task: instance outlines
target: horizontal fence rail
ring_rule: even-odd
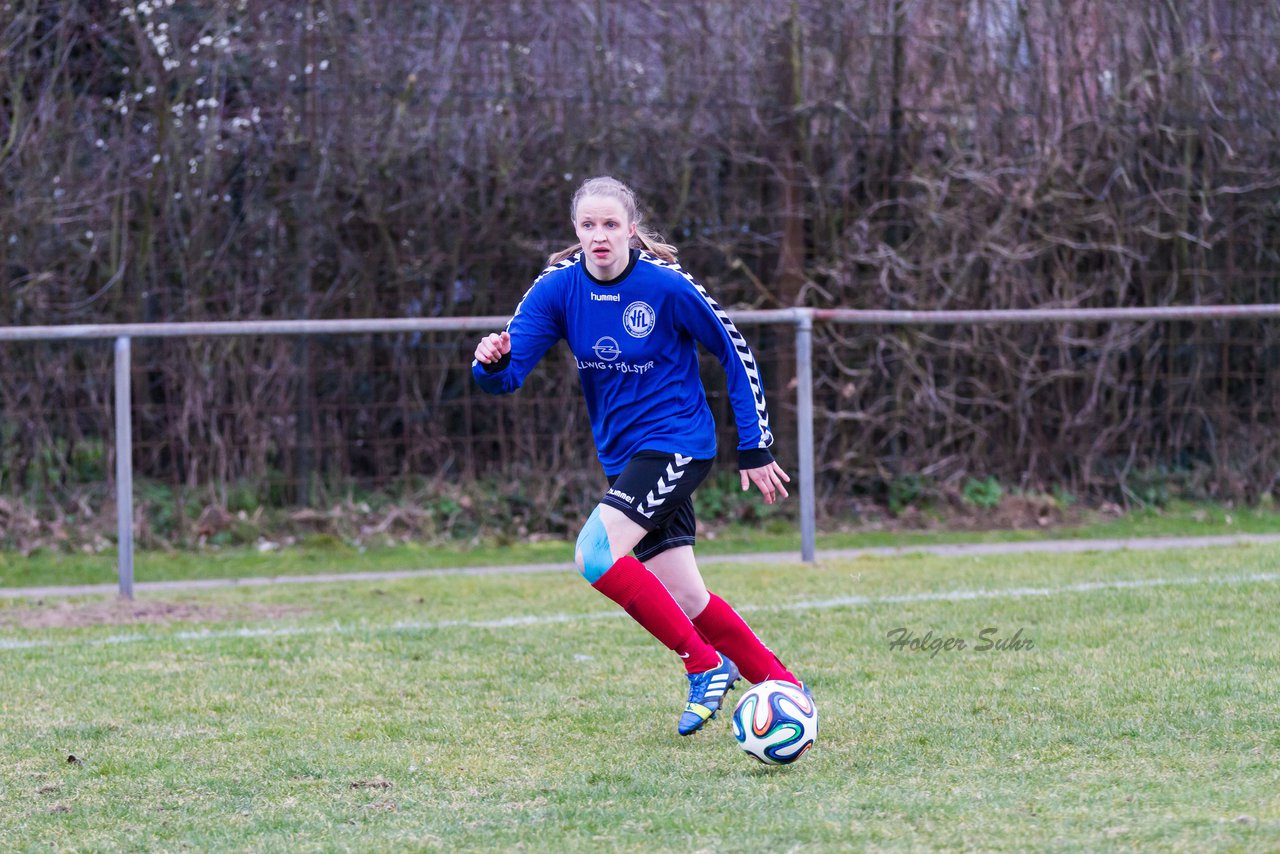
[[[1280,317],[1280,304],[1248,304],[1225,306],[1177,306],[1097,308],[1057,308],[929,311],[797,308],[766,310],[743,310],[727,312],[735,322],[755,325],[800,323],[803,317],[813,321],[865,325],[937,325],[1026,323],[1158,321],[1235,319],[1260,319]],[[223,336],[398,333],[436,331],[485,331],[504,327],[510,318],[503,316],[318,320],[283,320],[59,325],[0,328],[0,341],[61,340],[131,338],[169,338]]]
[[[1280,303],[1219,306],[1166,306],[1143,308],[1058,308],[922,311],[795,308],[728,312],[736,323],[755,325],[792,325],[795,330],[798,484],[800,504],[801,559],[811,563],[815,558],[816,527],[812,333],[816,323],[901,326],[1149,322],[1280,318]],[[473,317],[383,318],[339,320],[286,320],[42,326],[0,328],[0,342],[115,339],[115,427],[119,590],[123,597],[133,597],[133,477],[130,366],[132,338],[184,338],[238,336],[393,334],[397,333],[487,331],[504,328],[509,316],[477,316]]]
[[[1097,308],[1064,308],[912,311],[906,310],[794,309],[803,312],[810,312],[814,319],[827,322],[869,325],[937,325],[1086,322],[1124,322],[1198,320],[1257,319],[1280,317],[1280,304],[1244,304],[1227,306],[1176,306]]]

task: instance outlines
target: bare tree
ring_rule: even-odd
[[[478,314],[509,312],[546,255],[567,241],[567,197],[586,174],[613,171],[634,184],[691,269],[727,304],[934,308],[1276,301],[1280,12],[1273,2],[1126,4],[1110,0],[918,0],[641,2],[391,3],[375,0],[180,2],[176,0],[19,0],[0,14],[0,309],[6,323]],[[824,491],[881,496],[898,478],[923,478],[945,493],[972,475],[1123,497],[1141,477],[1163,476],[1202,494],[1251,497],[1276,488],[1276,330],[1272,324],[848,333],[822,329]],[[315,501],[354,482],[383,488],[407,478],[508,473],[533,461],[583,472],[584,426],[571,371],[546,370],[522,400],[501,401],[496,433],[478,429],[463,340],[423,336],[400,339],[151,343],[139,349],[139,466],[147,477],[222,501],[239,482],[281,501]],[[0,485],[18,492],[32,485],[34,459],[52,484],[72,480],[74,450],[109,434],[101,377],[75,348],[17,347],[5,350]],[[780,407],[788,354],[765,340],[770,386]]]

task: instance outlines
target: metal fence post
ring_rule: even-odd
[[[118,556],[119,591],[122,598],[133,599],[133,496],[131,392],[131,341],[129,337],[118,337],[115,341],[115,425]]]
[[[798,437],[801,555],[803,562],[814,562],[816,554],[816,514],[814,480],[815,474],[814,443],[813,437],[812,340],[813,316],[811,310],[797,308],[796,332],[797,428]]]

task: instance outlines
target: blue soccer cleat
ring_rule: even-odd
[[[690,686],[688,702],[678,722],[678,733],[683,736],[696,732],[709,720],[714,717],[720,707],[727,692],[732,689],[740,675],[737,666],[729,659],[721,654],[721,664],[717,667],[699,674],[689,674]]]

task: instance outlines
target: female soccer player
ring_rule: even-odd
[[[546,352],[560,339],[566,339],[575,356],[597,450],[610,487],[585,524],[576,542],[575,562],[586,579],[683,660],[690,683],[688,701],[676,727],[681,735],[691,735],[713,717],[740,675],[753,683],[778,678],[803,686],[727,603],[707,590],[694,557],[695,523],[691,494],[710,471],[717,450],[714,423],[699,376],[697,344],[701,344],[722,362],[738,431],[738,457],[743,491],[755,484],[767,505],[787,496],[788,477],[769,451],[773,441],[759,373],[752,351],[722,308],[675,260],[675,249],[642,227],[633,191],[612,177],[587,179],[572,197],[571,217],[579,243],[553,256],[522,299],[505,331],[485,336],[476,347],[472,373],[485,392],[513,393]]]

